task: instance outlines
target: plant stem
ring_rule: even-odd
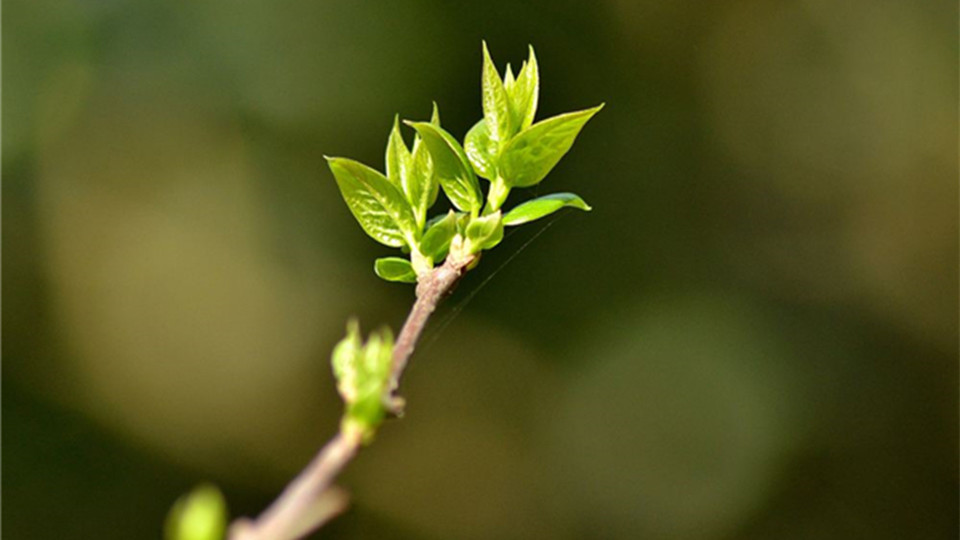
[[[317,516],[313,523],[303,524],[304,516],[314,508],[314,504],[331,484],[333,480],[356,454],[361,444],[360,432],[347,432],[341,431],[325,445],[307,466],[285,489],[269,508],[254,522],[247,520],[238,521],[231,530],[231,540],[267,540],[295,538],[298,534],[305,534],[321,524],[320,517],[324,521],[339,513],[344,508],[332,508],[324,512],[325,516]]]
[[[269,508],[254,521],[242,518],[231,527],[230,540],[289,540],[309,533],[342,511],[346,504],[345,498],[335,497],[336,501],[318,508],[318,503],[330,490],[333,481],[356,455],[363,441],[360,432],[342,430],[324,446],[307,466],[285,489]],[[403,401],[395,397],[400,379],[419,338],[429,319],[439,303],[453,288],[469,264],[473,262],[475,256],[459,257],[451,256],[440,266],[424,274],[418,282],[415,302],[402,328],[394,347],[390,376],[389,391],[394,413],[398,413]]]
[[[419,281],[416,290],[416,300],[403,326],[395,344],[392,358],[391,377],[389,388],[392,395],[399,388],[399,381],[420,336],[428,320],[444,296],[450,292],[463,273],[464,269],[472,260],[459,262],[449,259],[443,265],[432,270]]]

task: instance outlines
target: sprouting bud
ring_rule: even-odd
[[[385,400],[390,377],[393,348],[393,335],[387,327],[371,334],[366,342],[362,343],[359,325],[356,320],[352,320],[347,324],[347,336],[337,344],[332,355],[332,364],[339,392],[345,403],[345,411],[342,427],[345,431],[351,430],[360,431],[365,441],[370,441],[386,413],[387,406]]]

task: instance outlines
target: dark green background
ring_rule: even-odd
[[[319,535],[332,538],[654,538],[658,539],[955,538],[957,531],[958,190],[957,185],[957,5],[946,1],[520,2],[124,1],[10,0],[3,12],[3,528],[7,539],[156,538],[171,502],[198,482],[211,479],[224,489],[234,516],[259,512],[335,428],[340,408],[327,362],[348,317],[399,328],[413,288],[376,279],[371,260],[391,252],[365,237],[341,200],[321,155],[344,155],[380,167],[393,114],[424,120],[436,99],[445,127],[460,137],[480,116],[480,40],[487,39],[496,62],[519,64],[531,42],[541,62],[541,117],[607,102],[565,159],[539,188],[510,195],[509,207],[537,193],[576,191],[596,209],[524,227],[484,258],[438,314],[404,379],[409,415],[387,425],[341,480],[354,496],[352,510]]]

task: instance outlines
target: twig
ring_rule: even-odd
[[[448,259],[443,265],[433,270],[418,282],[416,290],[417,299],[408,316],[397,339],[393,352],[390,388],[391,394],[395,393],[399,386],[399,380],[428,320],[444,296],[448,294],[463,274],[465,268],[473,261],[472,257],[467,260]]]
[[[336,497],[325,498],[331,491],[332,483],[357,453],[362,443],[361,433],[342,429],[337,435],[326,444],[300,474],[290,483],[276,500],[254,521],[247,519],[238,520],[231,528],[230,540],[289,540],[306,535],[342,511],[346,505],[346,499],[339,490]],[[462,257],[448,257],[445,263],[421,277],[416,288],[417,298],[395,343],[392,359],[389,388],[394,413],[399,413],[403,401],[395,396],[400,379],[419,338],[429,319],[439,303],[453,288],[475,256]],[[318,502],[327,502],[318,507]]]

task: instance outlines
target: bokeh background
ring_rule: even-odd
[[[480,40],[487,39],[496,62],[519,64],[531,42],[539,55],[542,77],[541,117],[607,102],[539,192],[576,191],[596,208],[516,231],[465,280],[433,323],[404,380],[409,416],[386,426],[340,481],[354,494],[352,510],[318,535],[327,538],[649,538],[654,539],[955,538],[958,530],[958,337],[957,4],[950,1],[802,0],[534,2],[130,1],[9,0],[3,13],[3,525],[8,539],[156,538],[173,499],[205,479],[222,486],[234,516],[259,512],[336,428],[340,409],[327,359],[349,316],[398,329],[413,298],[411,287],[382,282],[372,273],[372,259],[391,252],[365,237],[344,205],[321,155],[345,155],[380,167],[393,114],[423,120],[436,99],[446,128],[461,137],[479,116]],[[510,206],[537,193],[512,193]]]

